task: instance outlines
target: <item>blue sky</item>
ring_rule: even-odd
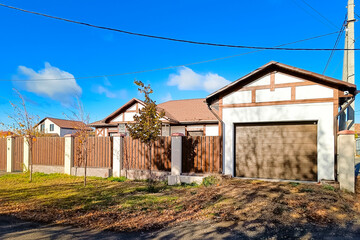
[[[143,33],[199,41],[240,45],[273,46],[337,31],[334,27],[299,0],[220,1],[204,0],[161,1],[69,0],[31,0],[0,0],[1,3],[52,15],[114,28]],[[18,79],[68,77],[81,77],[116,74],[185,64],[244,53],[248,50],[186,44],[133,36],[83,26],[55,20],[0,7],[0,27],[1,31],[0,46],[1,58],[0,79]],[[136,74],[110,77],[78,79],[72,81],[32,82],[23,82],[1,81],[2,93],[0,99],[0,122],[7,122],[11,108],[8,102],[17,100],[12,88],[17,88],[28,101],[29,110],[40,117],[61,117],[71,109],[75,95],[79,95],[92,121],[100,120],[129,100],[133,97],[140,97],[133,82],[135,78],[151,85],[155,92],[153,97],[158,103],[170,99],[203,98],[221,85],[235,80],[262,65],[272,60],[319,73],[323,71],[330,52],[315,52],[271,51],[267,50],[246,55],[180,68]],[[340,28],[346,13],[347,0],[306,0],[319,12]],[[332,48],[337,35],[333,35],[288,46],[302,48]],[[325,75],[341,79],[343,53],[337,51]],[[343,37],[338,47],[343,48]]]

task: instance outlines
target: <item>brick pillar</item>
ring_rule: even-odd
[[[13,170],[14,147],[14,137],[10,136],[8,136],[7,139],[7,167],[6,171],[8,172],[12,172]]]
[[[29,162],[30,151],[29,150],[29,144],[27,140],[27,137],[24,137],[24,142],[23,159],[23,171],[27,171],[29,168],[30,163]]]
[[[171,185],[181,184],[180,178],[180,176],[182,172],[182,136],[173,136],[171,140],[171,174],[168,178],[168,184]]]
[[[123,144],[124,138],[120,136],[113,136],[113,163],[112,176],[115,177],[119,177],[121,176],[121,172],[123,159]]]
[[[340,184],[340,189],[346,190],[351,192],[355,192],[355,135],[354,131],[345,130],[338,133],[338,160],[337,158],[338,164],[338,180]]]
[[[71,175],[71,170],[73,166],[73,158],[74,160],[73,151],[73,145],[74,140],[72,135],[70,134],[66,135],[65,136],[65,151],[64,168],[64,173],[67,174]]]

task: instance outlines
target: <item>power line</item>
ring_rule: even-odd
[[[195,65],[205,63],[217,61],[226,59],[245,55],[258,52],[264,51],[266,50],[262,49],[260,50],[256,50],[243,53],[239,54],[233,55],[217,58],[201,61],[195,62],[179,65],[171,66],[160,68],[145,70],[115,74],[102,75],[92,76],[88,76],[69,78],[63,78],[41,79],[31,79],[27,80],[21,79],[12,79],[14,80],[6,79],[0,79],[0,82],[12,81],[15,82],[23,82],[52,81],[73,80],[96,78],[110,77],[128,75],[136,74],[141,73],[152,72],[156,71],[172,69],[180,67]],[[291,42],[282,44],[276,46],[274,47],[279,47],[298,43],[303,42],[328,36],[338,33],[339,32],[331,32],[333,33],[329,33],[304,39]]]
[[[338,26],[331,21],[327,18],[314,8],[308,3],[304,0],[300,0],[315,12],[326,21],[330,24],[337,29],[339,29]]]
[[[20,11],[37,15],[68,22],[82,25],[95,28],[112,31],[118,32],[126,34],[144,37],[172,41],[186,43],[201,45],[213,46],[220,47],[237,48],[246,49],[272,50],[276,50],[299,51],[333,51],[356,50],[360,50],[360,49],[340,49],[318,48],[293,48],[273,47],[251,46],[239,45],[223,44],[219,43],[201,42],[190,40],[179,39],[168,37],[159,36],[141,33],[132,32],[124,30],[107,27],[95,25],[93,24],[77,21],[59,17],[52,16],[50,15],[32,11],[27,10],[11,6],[0,3],[0,6]]]
[[[340,41],[343,31],[344,31],[347,17],[347,14],[346,14],[340,31],[338,35],[333,48],[336,49]],[[334,55],[335,51],[332,51],[329,57],[325,67],[322,74],[324,75]]]
[[[293,0],[293,3],[298,7],[308,14],[309,15],[313,17],[313,18],[317,20],[323,24],[327,26],[333,27],[334,26],[330,25],[326,22],[325,22],[319,18],[317,17],[301,5],[295,0]]]

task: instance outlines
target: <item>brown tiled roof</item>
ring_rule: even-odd
[[[356,90],[356,85],[333,78],[323,75],[302,69],[298,68],[288,65],[273,61],[268,63],[250,73],[231,83],[222,88],[207,96],[206,101],[210,103],[212,101],[217,99],[219,95],[230,93],[235,87],[245,85],[272,71],[279,71],[285,73],[305,79],[309,79],[309,80],[327,85],[337,89],[348,90],[352,94],[354,94]]]
[[[75,129],[86,126],[85,123],[84,123],[80,121],[69,120],[61,119],[46,117],[37,124],[38,125],[42,123],[45,119],[48,119],[61,128],[71,129]],[[89,127],[86,129],[90,131],[93,129]]]
[[[177,100],[165,102],[157,105],[159,109],[165,110],[165,115],[171,119],[180,122],[217,122],[216,118],[208,108],[206,102],[205,104],[205,99],[189,99],[185,100]]]

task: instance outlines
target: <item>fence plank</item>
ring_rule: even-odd
[[[6,138],[0,138],[0,170],[5,171],[6,171],[7,163],[7,142]]]
[[[149,151],[149,147],[138,139],[133,139],[130,137],[124,137],[124,169],[143,170],[149,170],[150,164],[150,154],[151,154],[151,166],[152,170],[165,171],[171,171],[171,156],[168,155],[167,152],[171,151],[171,144],[169,144],[169,140],[172,137],[161,137],[156,141],[155,141],[151,147],[151,153]],[[131,156],[127,154],[128,152],[132,153]],[[132,144],[128,144],[131,142]]]
[[[87,155],[87,167],[112,168],[112,137],[90,137],[86,139]],[[79,167],[84,167],[84,162],[82,157],[83,153],[82,144],[79,137],[74,137],[74,166]]]
[[[51,165],[62,166],[64,165],[65,149],[65,139],[62,137],[38,137],[33,144],[33,154],[32,152],[33,157],[32,161],[34,165]],[[22,149],[22,153],[17,161],[21,163],[21,168],[22,170],[23,152],[23,147],[24,141],[21,137],[17,140],[15,140],[15,145],[18,144],[20,149]],[[20,163],[18,167],[20,171]]]
[[[184,173],[219,173],[221,166],[221,158],[220,154],[221,142],[221,137],[217,136],[205,136],[201,137],[183,137],[183,149],[182,168]]]

